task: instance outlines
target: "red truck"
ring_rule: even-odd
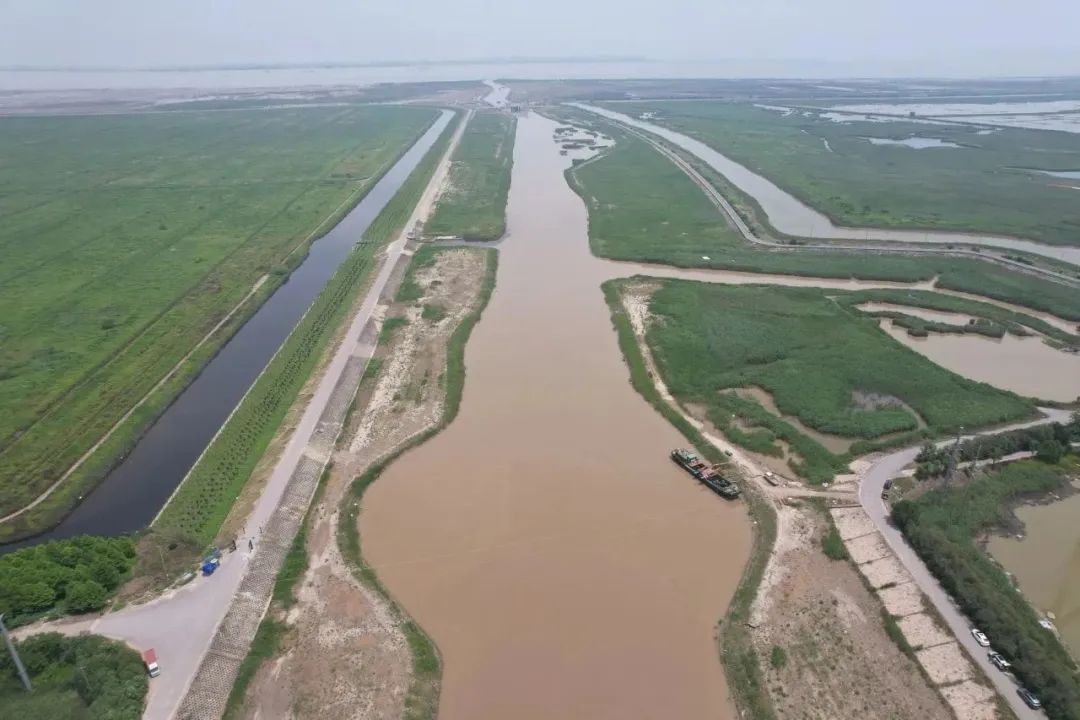
[[[142,658],[148,673],[151,678],[156,677],[160,674],[160,669],[158,664],[155,650],[152,648],[142,652]]]

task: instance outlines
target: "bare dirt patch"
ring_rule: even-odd
[[[822,551],[820,540],[826,527],[823,517],[814,508],[787,505],[781,509],[784,528],[761,590],[752,632],[759,657],[763,659],[765,683],[780,718],[948,718],[948,710],[915,665],[886,635],[881,618],[881,606],[849,562],[829,560]],[[777,646],[783,648],[786,659],[780,668],[770,661]]]
[[[390,305],[385,316],[406,319],[378,349],[372,361],[379,371],[362,382],[353,414],[343,436],[322,495],[313,509],[307,544],[309,568],[297,587],[298,602],[284,619],[292,628],[280,656],[262,666],[248,691],[241,718],[317,717],[338,718],[396,718],[402,716],[412,674],[409,649],[396,616],[381,598],[356,580],[337,547],[338,510],[351,481],[377,460],[440,421],[444,404],[447,342],[454,329],[479,301],[486,262],[483,251],[462,248],[438,253],[434,263],[414,274],[417,283],[424,295],[415,303]],[[445,313],[424,313],[426,305],[439,305]]]

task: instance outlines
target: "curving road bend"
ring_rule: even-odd
[[[916,583],[978,666],[992,683],[1020,720],[1043,720],[1046,716],[1040,711],[1031,710],[1016,694],[1017,685],[1011,677],[998,670],[989,662],[986,649],[976,643],[970,633],[971,624],[889,519],[889,510],[881,496],[886,481],[898,475],[902,468],[914,461],[920,449],[916,446],[892,453],[878,460],[860,477],[859,494],[860,503],[897,558],[909,572]],[[1054,422],[1068,422],[1070,414],[1067,410],[1040,408],[1044,416],[1039,419],[998,428],[962,437],[961,439],[993,435],[1011,430]],[[938,443],[939,447],[951,444],[954,439]]]

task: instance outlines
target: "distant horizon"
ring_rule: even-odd
[[[563,65],[614,65],[639,63],[656,66],[669,65],[696,65],[711,66],[752,62],[779,63],[802,63],[807,61],[797,58],[660,58],[640,55],[591,55],[587,56],[523,56],[392,60],[264,61],[161,65],[40,65],[26,64],[0,65],[0,73],[137,73],[178,72],[182,73],[369,68],[397,68],[447,66]],[[530,77],[497,76],[438,80],[411,80],[395,79],[383,81],[392,84],[415,82],[464,82],[488,79],[512,80],[517,79],[586,80],[627,80],[644,79],[715,80],[856,81],[879,80],[1023,80],[1080,78],[1080,71],[1068,70],[1058,73],[999,73],[980,75],[944,72],[940,74],[795,74],[724,74],[706,73],[699,75],[636,75],[614,76],[608,75],[540,78]]]

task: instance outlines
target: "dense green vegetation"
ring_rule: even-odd
[[[800,112],[787,114],[750,105],[721,102],[653,102],[636,104],[620,104],[611,108],[636,117],[643,112],[657,113],[653,121],[703,141],[831,217],[837,223],[853,226],[926,228],[1014,235],[1054,244],[1080,245],[1080,211],[1072,191],[1054,178],[1033,173],[1029,169],[1073,170],[1080,139],[1074,134],[1022,129],[1005,129],[979,136],[977,127],[958,125],[928,125],[910,122],[839,122]],[[874,145],[864,138],[901,139],[913,136],[938,138],[964,147],[918,150],[896,145]]]
[[[138,653],[118,642],[91,635],[66,637],[54,632],[35,636],[18,643],[17,647],[34,688],[31,693],[24,692],[13,664],[6,650],[0,653],[0,717],[40,720],[137,720],[141,718],[148,688],[147,674]]]
[[[650,309],[656,321],[650,324],[646,338],[669,389],[682,402],[703,406],[710,421],[734,441],[757,451],[782,455],[778,439],[786,441],[796,453],[788,462],[797,473],[815,482],[829,481],[845,461],[754,401],[723,390],[756,387],[769,391],[781,412],[818,431],[853,438],[873,439],[918,429],[917,412],[931,433],[948,433],[960,427],[973,428],[1022,417],[1033,411],[1029,403],[1013,394],[962,378],[936,365],[887,336],[872,318],[851,313],[828,297],[843,291],[767,286],[735,286],[668,280],[652,296]]]
[[[38,528],[59,515],[99,479],[207,359],[303,257],[309,242],[349,209],[436,116],[430,108],[368,107],[109,116],[0,119],[0,251],[4,259],[0,274],[0,408],[0,516],[23,506],[54,482],[168,372],[251,290],[258,277],[269,276],[255,297],[180,369],[65,486],[20,523],[22,530]]]
[[[455,152],[449,178],[449,186],[440,198],[432,217],[425,223],[425,234],[429,236],[449,235],[458,236],[468,240],[497,240],[505,233],[505,211],[510,182],[516,121],[514,116],[499,112],[477,112],[472,117]]]
[[[363,497],[367,489],[395,459],[433,437],[452,422],[459,410],[465,381],[464,349],[472,330],[482,314],[494,289],[497,267],[497,251],[487,248],[485,277],[476,309],[465,317],[451,335],[447,346],[446,395],[443,415],[436,426],[421,434],[369,468],[353,481],[341,507],[337,532],[337,540],[342,553],[356,577],[368,587],[379,593],[401,620],[400,625],[409,645],[412,662],[412,681],[405,700],[405,719],[410,720],[433,720],[437,715],[441,678],[441,659],[434,643],[421,627],[406,614],[384,587],[375,571],[363,558],[359,526]],[[417,286],[411,275],[417,270],[434,262],[434,255],[444,249],[425,245],[414,258],[401,289]]]
[[[913,282],[937,278],[939,287],[976,294],[1045,311],[1073,320],[1080,320],[1080,294],[1073,288],[974,259],[876,254],[870,259],[866,253],[822,252],[807,249],[769,250],[746,242],[698,187],[679,168],[642,139],[603,122],[602,130],[616,138],[616,145],[599,158],[569,169],[566,177],[588,206],[590,246],[596,255],[617,260],[664,263],[684,267],[697,267],[806,276]],[[714,172],[697,163],[699,171],[732,202],[750,226],[759,226],[757,206]]]
[[[129,537],[109,538],[83,536],[71,539],[54,541],[18,550],[0,557],[0,614],[4,615],[9,626],[19,625],[50,611],[81,613],[101,608],[131,570],[135,560],[135,544]]]
[[[404,226],[444,152],[454,127],[452,122],[363,236],[365,241],[356,246],[325,287],[187,477],[158,519],[156,526],[182,531],[207,544],[211,542],[303,385],[307,380],[329,342],[338,332],[350,308],[370,275],[374,256]]]
[[[1006,573],[979,549],[975,538],[1008,520],[1010,503],[1059,489],[1067,483],[1067,468],[1028,460],[1012,464],[962,486],[949,486],[930,491],[916,500],[897,502],[892,517],[909,542],[975,626],[987,633],[995,649],[1011,661],[1018,680],[1040,698],[1051,720],[1075,720],[1080,717],[1080,686],[1074,662],[1055,635],[1038,626],[1038,617],[1021,594],[1017,593]],[[1078,467],[1074,456],[1070,472],[1075,473]]]

